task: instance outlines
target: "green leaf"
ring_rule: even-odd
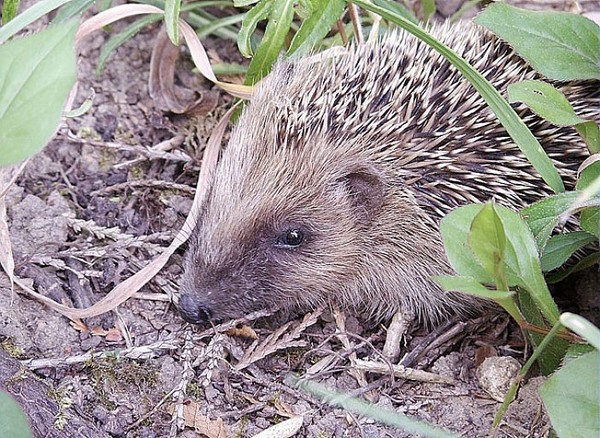
[[[17,16],[12,20],[1,27],[0,28],[0,44],[1,44],[33,22],[55,9],[73,0],[41,0]]]
[[[463,74],[480,94],[496,115],[501,123],[526,157],[546,183],[556,192],[564,192],[564,186],[558,172],[542,147],[524,123],[517,115],[514,110],[489,81],[484,78],[482,74],[475,70],[463,59],[452,50],[435,39],[425,31],[406,19],[386,9],[376,6],[365,0],[357,0],[352,2],[365,9],[375,13],[397,24],[425,42],[441,54]]]
[[[584,257],[575,264],[575,265],[552,272],[551,274],[547,276],[547,284],[554,284],[559,282],[563,280],[572,274],[597,265],[600,261],[600,252],[597,251]]]
[[[272,66],[280,54],[285,43],[285,39],[290,29],[294,13],[294,0],[273,0],[273,4],[263,38],[249,66],[245,81],[245,85],[253,85],[269,73]]]
[[[593,324],[588,320],[580,316],[569,312],[561,314],[560,320],[563,325],[584,339],[593,346],[596,350],[600,350],[600,329]]]
[[[600,161],[593,161],[581,170],[576,186],[577,190],[589,189],[593,190],[593,186],[598,184],[600,177]],[[580,219],[580,224],[583,229],[599,238],[600,238],[600,207],[589,207],[581,212]]]
[[[242,25],[238,35],[237,42],[238,48],[243,57],[252,57],[253,53],[251,42],[251,37],[260,21],[265,20],[271,12],[273,5],[273,0],[263,0],[245,14],[245,17],[242,21]]]
[[[0,437],[21,438],[30,438],[33,436],[26,417],[21,408],[10,395],[4,392],[0,391]]]
[[[600,436],[600,399],[599,395],[600,387],[599,377],[600,373],[600,358],[598,350],[584,355],[567,363],[544,383],[540,388],[540,394],[552,423],[553,428],[561,438],[587,438]]]
[[[598,25],[591,20],[579,15],[552,11],[535,12],[512,7],[500,1],[488,6],[474,21],[490,30],[507,42],[538,71],[550,79],[561,80],[595,79],[600,78],[600,34]]]
[[[506,245],[506,238],[504,229],[502,223],[495,210],[493,202],[489,202],[481,209],[472,220],[468,240],[472,251],[479,263],[494,280],[499,290],[508,290],[504,268],[505,263],[504,256]]]
[[[373,0],[373,4],[374,4],[389,11],[394,14],[399,16],[415,24],[419,24],[419,18],[418,20],[413,11],[401,3],[391,2],[387,0]]]
[[[78,22],[75,20],[65,24],[50,27],[39,33],[6,43],[0,47],[0,82],[1,86],[0,91],[0,166],[16,163],[37,152],[50,140],[58,126],[67,97],[75,81],[76,71],[74,40]]]
[[[346,0],[314,0],[314,9],[311,15],[302,24],[293,39],[287,52],[288,56],[293,54],[296,56],[301,56],[306,54],[313,50],[316,45],[324,38],[331,29],[333,25],[340,17],[346,5]]]
[[[473,219],[483,208],[484,204],[471,204],[455,209],[441,219],[440,226],[440,231],[443,241],[447,257],[453,270],[461,276],[473,278],[480,283],[492,284],[494,280],[492,275],[488,274],[475,257],[468,243],[468,237],[470,230],[470,225]]]
[[[578,117],[575,111],[565,96],[558,90],[551,85],[545,82],[536,80],[525,80],[508,86],[509,103],[522,102],[525,104],[534,112],[551,123],[558,126],[575,126],[579,133],[586,143],[592,153],[600,151],[600,134],[598,125],[595,122]]]
[[[436,13],[436,7],[435,0],[421,0],[422,9],[423,11],[424,21],[428,21],[431,16]]]
[[[592,154],[600,153],[600,129],[597,123],[592,121],[588,121],[588,122],[577,125],[576,128],[578,132],[584,140],[589,149]]]
[[[561,266],[577,251],[598,239],[594,236],[584,231],[578,231],[562,234],[558,234],[550,237],[542,253],[541,262],[542,270],[545,272],[553,270]]]
[[[62,7],[58,10],[56,15],[53,20],[53,23],[58,24],[80,15],[89,8],[93,5],[95,0],[72,0],[71,2]]]
[[[442,275],[440,276],[433,276],[432,280],[436,282],[445,291],[453,291],[460,292],[482,298],[495,300],[511,298],[514,294],[514,292],[493,290],[487,288],[472,277]]]
[[[143,28],[152,23],[159,21],[163,18],[163,14],[152,14],[143,17],[133,22],[120,32],[112,35],[108,41],[103,46],[97,61],[96,71],[96,75],[101,76],[109,56],[115,50],[138,33]]]
[[[580,224],[583,229],[596,237],[596,239],[600,238],[600,208],[596,207],[592,207],[594,208],[589,208],[583,211],[580,216]]]
[[[560,366],[569,346],[568,342],[563,338],[556,336],[550,336],[550,332],[546,334],[539,333],[538,331],[528,330],[527,333],[530,341],[534,348],[532,356],[536,356],[543,375],[548,375],[553,372]],[[530,294],[518,289],[517,297],[520,311],[531,326],[541,328],[549,328],[547,322],[536,303]],[[560,328],[560,323],[555,323],[552,328],[551,332]],[[543,346],[543,350],[539,348]]]
[[[18,11],[19,0],[5,0],[2,9],[2,24],[5,24],[11,21],[17,15]]]
[[[251,5],[259,2],[261,0],[234,0],[233,3],[233,5],[237,8],[238,8]]]
[[[201,39],[211,34],[216,33],[217,30],[227,26],[241,22],[244,18],[246,14],[236,14],[213,20],[209,23],[196,29],[197,36]]]
[[[506,252],[506,259],[507,267],[518,277],[519,285],[527,290],[547,320],[553,325],[558,321],[559,311],[549,291],[542,273],[535,240],[529,228],[518,214],[507,208],[500,206],[496,206],[497,212],[502,222],[511,250]]]
[[[179,17],[181,4],[181,0],[165,0],[164,12],[164,18],[166,31],[168,36],[171,41],[175,46],[179,46]]]
[[[508,88],[509,103],[523,102],[534,112],[551,123],[558,126],[573,126],[587,121],[578,117],[573,108],[565,96],[558,90],[551,85],[545,82],[537,80],[526,80],[516,83],[510,84]]]
[[[538,246],[542,251],[552,231],[558,223],[559,217],[563,214],[568,211],[580,194],[579,190],[551,196],[535,203],[523,209],[520,213],[527,223],[533,233]]]

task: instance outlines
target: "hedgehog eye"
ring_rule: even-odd
[[[303,231],[299,229],[289,229],[278,238],[278,243],[283,246],[294,247],[298,246],[304,242],[305,237]]]

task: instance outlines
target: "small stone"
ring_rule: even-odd
[[[496,401],[502,402],[509,388],[514,382],[521,367],[520,363],[514,358],[508,356],[496,357],[487,357],[477,370],[477,377],[481,387],[485,391]]]

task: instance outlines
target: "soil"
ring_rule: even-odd
[[[417,327],[403,341],[404,364],[450,378],[451,383],[428,383],[357,371],[357,359],[380,360],[386,329],[352,314],[341,324],[341,316],[329,310],[286,319],[261,317],[208,330],[183,323],[170,301],[181,273],[183,250],[179,250],[160,273],[134,297],[111,312],[83,321],[71,321],[19,292],[2,273],[0,283],[0,388],[11,392],[28,413],[36,437],[249,437],[289,418],[302,415],[303,424],[296,437],[417,437],[326,403],[290,384],[289,375],[305,375],[331,389],[352,394],[383,408],[415,417],[468,437],[487,437],[500,403],[482,388],[485,358],[510,356],[523,364],[525,346],[519,331],[503,316],[495,314],[468,321],[451,322],[433,332]],[[100,77],[94,73],[99,53],[111,34],[123,29],[125,24],[117,23],[107,32],[96,32],[84,42],[79,59],[79,94],[75,106],[82,103],[94,89],[93,107],[83,116],[67,120],[49,145],[29,163],[6,197],[10,238],[18,276],[27,280],[42,294],[75,307],[88,307],[153,259],[172,240],[189,211],[204,147],[212,129],[233,100],[194,74],[184,52],[177,69],[177,85],[205,103],[182,115],[166,112],[147,91],[151,54],[160,25],[150,25],[114,52]],[[532,377],[527,380],[500,425],[497,437],[546,437],[552,429],[536,390],[544,378]],[[242,62],[233,41],[207,38],[204,42],[213,61]],[[575,1],[532,1],[536,8],[570,8]],[[444,1],[440,12],[450,17],[464,1]],[[148,149],[161,143],[171,145],[167,155],[150,154]],[[493,385],[505,386],[511,375]],[[577,2],[589,9],[593,2]],[[502,379],[504,369],[491,378]],[[589,288],[599,285],[597,277]]]

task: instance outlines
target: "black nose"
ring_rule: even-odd
[[[185,294],[180,297],[178,306],[181,317],[186,321],[195,324],[200,324],[210,321],[211,313],[196,295],[189,294]]]

